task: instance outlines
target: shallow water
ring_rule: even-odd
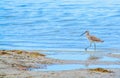
[[[118,58],[116,58],[104,56],[104,57],[101,58],[100,61],[107,61],[116,62],[114,61],[118,62],[116,61],[120,62],[120,59]]]
[[[71,51],[67,50],[62,50],[64,51],[58,50],[50,50],[46,52],[41,52],[46,55],[46,57],[55,59],[64,60],[71,60],[86,61],[92,61],[107,62],[113,62],[113,66],[112,64],[108,65],[110,64],[103,64],[105,65],[101,64],[95,65],[94,64],[92,65],[76,64],[56,64],[48,65],[50,64],[46,65],[43,64],[38,66],[41,68],[31,68],[28,70],[33,71],[57,71],[70,70],[79,69],[83,69],[98,68],[120,68],[120,65],[118,64],[114,64],[114,62],[120,63],[118,62],[120,62],[120,58],[112,57],[108,56],[109,53],[112,54],[110,53],[115,54],[120,54],[119,52],[113,51],[114,52],[110,51],[106,52],[108,51],[95,51],[89,50],[91,51],[74,50]]]
[[[52,58],[62,60],[79,60],[84,61],[91,60],[104,61],[114,62],[118,62],[119,61],[120,63],[120,59],[119,58],[111,57],[107,56],[108,53],[104,52],[100,51],[95,51],[83,52],[85,51],[76,52],[72,51],[74,52],[41,52],[47,56],[45,57]],[[115,53],[114,53],[112,54],[117,54]],[[113,53],[111,52],[110,52],[109,53]]]
[[[84,36],[80,37],[81,33],[82,33],[86,30],[88,30],[93,34],[94,34],[104,40],[105,42],[101,44],[97,44],[97,48],[104,49],[102,48],[113,49],[119,49],[120,47],[120,21],[119,23],[120,17],[120,0],[105,0],[107,1],[99,0],[36,0],[38,1],[30,0],[1,0],[0,3],[0,49],[22,49],[29,50],[52,49],[50,48],[57,49],[61,49],[65,48],[70,49],[83,49],[89,45],[88,42]]]
[[[120,65],[93,65],[87,66],[79,64],[65,64],[59,65],[61,64],[57,64],[53,65],[44,65],[44,68],[42,65],[42,69],[40,65],[40,68],[30,68],[27,70],[32,71],[58,71],[71,70],[80,69],[84,69],[97,68],[120,68]]]
[[[120,54],[119,52],[114,53],[116,52],[114,51],[113,53],[109,51],[108,52],[104,51],[106,52],[102,51],[91,51],[93,50],[89,51],[73,50],[71,52],[68,50],[62,50],[64,51],[59,50],[55,51],[56,50],[52,50],[48,52],[41,52],[46,55],[46,57],[55,59],[64,60],[73,60],[86,61],[91,60],[95,61],[110,62],[114,62],[112,63],[116,62],[120,62],[120,59],[119,58],[107,56],[109,53],[116,54]],[[35,71],[60,71],[67,70],[82,69],[97,68],[120,68],[120,65],[118,64],[108,65],[104,64],[106,65],[97,64],[99,65],[89,65],[87,66],[83,64],[61,64],[63,65],[59,64],[55,64],[51,65],[42,65],[42,68],[31,68],[28,70]]]

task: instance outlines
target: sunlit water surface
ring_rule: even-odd
[[[120,54],[120,53],[114,52],[112,53],[112,52],[96,51],[75,51],[77,52],[73,51],[69,52],[66,50],[67,51],[62,51],[56,50],[58,51],[54,51],[42,52],[41,53],[45,54],[47,58],[50,58],[62,60],[70,60],[74,61],[72,60],[77,61],[75,60],[80,61],[85,61],[83,62],[87,61],[86,62],[90,61],[88,62],[92,61],[99,62],[99,64],[88,64],[87,66],[87,62],[85,65],[84,63],[82,64],[77,63],[65,64],[39,64],[38,63],[37,68],[30,68],[27,70],[32,71],[62,71],[69,70],[73,70],[77,69],[77,70],[81,69],[85,69],[100,68],[104,68],[106,69],[111,68],[116,69],[120,69],[120,58],[108,56],[109,53],[116,54],[117,53],[119,56]],[[108,64],[105,62],[110,62],[114,64]],[[103,62],[106,64],[100,64],[100,62],[104,63]]]
[[[83,49],[89,45],[89,43],[85,37],[86,36],[80,36],[85,30],[89,30],[90,32],[105,41],[104,42],[104,43],[97,44],[97,48],[102,49],[110,48],[115,49],[119,49],[120,43],[120,0],[91,0],[36,0],[38,1],[30,0],[1,0],[0,3],[0,49],[22,49],[29,50],[50,49],[61,49],[65,48],[70,49]]]
[[[84,61],[91,60],[104,61],[115,62],[119,61],[117,62],[120,62],[120,59],[116,57],[112,57],[108,56],[107,57],[108,53],[104,52],[97,51],[99,52],[95,51],[91,51],[87,52],[83,51],[76,52],[72,51],[74,52],[64,52],[66,51],[62,52],[61,51],[59,52],[40,52],[46,55],[46,57],[51,58],[63,60],[79,60]],[[116,53],[111,53],[113,54],[114,54]],[[120,53],[118,54],[119,56],[120,54]],[[108,52],[110,53],[112,52]]]

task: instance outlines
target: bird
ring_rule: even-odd
[[[81,36],[85,34],[90,43],[90,45],[84,49],[87,51],[87,49],[91,47],[92,45],[93,42],[94,44],[94,50],[96,50],[96,43],[101,42],[105,42],[99,38],[98,38],[95,36],[91,35],[89,31],[85,31],[82,35],[81,33]]]

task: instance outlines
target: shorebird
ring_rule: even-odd
[[[92,43],[94,43],[94,48],[96,51],[96,43],[100,42],[104,42],[104,41],[92,35],[90,35],[89,31],[85,31],[82,35],[81,33],[81,36],[85,34],[86,34],[87,39],[90,41],[90,45],[84,49],[87,51],[88,48],[91,47]]]

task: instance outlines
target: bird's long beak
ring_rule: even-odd
[[[80,35],[80,36],[84,35],[86,32],[85,32]]]

